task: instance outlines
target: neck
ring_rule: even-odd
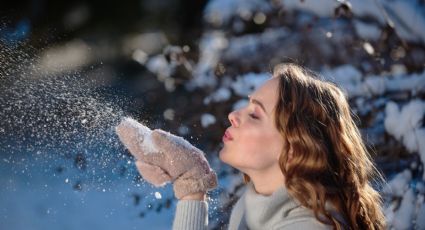
[[[259,171],[252,171],[248,173],[249,172],[246,173],[250,178],[252,182],[257,193],[263,195],[268,196],[272,194],[279,188],[284,185],[285,179],[283,174],[280,169],[278,165],[265,170]]]

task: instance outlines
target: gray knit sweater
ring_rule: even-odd
[[[302,206],[293,198],[289,194],[283,185],[270,196],[266,196],[256,193],[252,183],[248,183],[243,194],[239,199],[233,208],[231,214],[228,229],[231,230],[250,229],[254,230],[259,229],[300,230],[317,229],[319,230],[332,229],[330,225],[326,225],[318,221],[315,217],[313,211]],[[202,230],[207,229],[208,223],[208,203],[204,201],[180,200],[177,204],[173,227],[174,230]],[[329,209],[334,216],[343,221],[338,214]]]

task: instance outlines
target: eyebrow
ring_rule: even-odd
[[[259,100],[252,98],[249,94],[248,97],[251,103],[255,104],[260,106],[263,111],[267,114],[268,114],[263,104],[263,102],[262,104]]]

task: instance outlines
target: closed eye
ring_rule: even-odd
[[[252,113],[248,115],[250,116],[250,117],[254,119],[259,119],[259,117]]]

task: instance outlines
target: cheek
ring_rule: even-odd
[[[256,140],[257,141],[252,141],[247,144],[245,148],[246,157],[256,163],[260,167],[265,167],[272,164],[277,163],[278,159],[281,152],[280,143],[274,136],[270,135],[263,135]]]
[[[283,142],[278,132],[270,132],[270,128],[265,130],[259,130],[256,132],[251,132],[244,136],[242,141],[244,144],[239,145],[246,153],[255,157],[269,157],[277,154],[281,152]]]

